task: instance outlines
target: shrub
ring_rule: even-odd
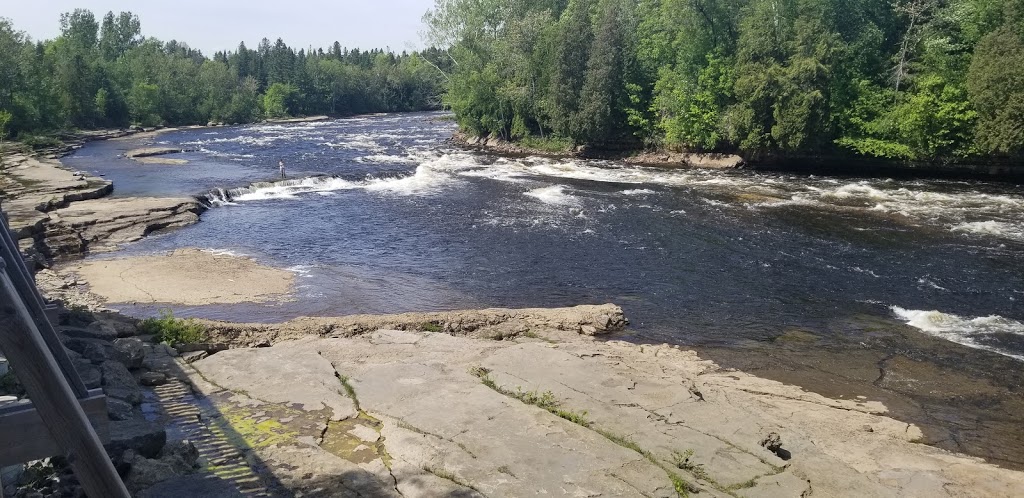
[[[35,150],[59,147],[64,144],[57,138],[49,136],[28,135],[20,137],[21,142]]]
[[[205,340],[207,336],[206,327],[192,319],[182,319],[176,318],[170,309],[161,310],[159,318],[148,318],[141,323],[141,331],[145,334],[155,335],[158,342],[174,345],[201,342]]]

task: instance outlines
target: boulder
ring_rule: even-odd
[[[134,415],[133,405],[129,403],[116,398],[108,397],[106,401],[107,405],[108,418],[117,421],[123,421],[132,419]]]
[[[132,337],[138,335],[138,329],[134,322],[120,317],[122,319],[102,319],[98,321],[105,324],[105,326],[114,330],[117,337]]]
[[[166,432],[162,426],[139,417],[121,421],[112,421],[109,426],[110,436],[110,441],[105,447],[109,455],[123,455],[126,450],[132,450],[145,458],[154,458],[158,456],[166,443]]]
[[[141,390],[129,371],[122,363],[115,361],[106,361],[101,366],[104,392],[110,397],[119,399],[134,405],[140,404],[142,400],[142,395]]]
[[[132,337],[127,338],[119,338],[113,341],[114,358],[122,363],[130,369],[137,369],[142,366],[145,355],[143,343],[140,339]]]
[[[63,342],[67,348],[81,355],[95,364],[101,364],[114,356],[114,349],[112,343],[108,341],[99,339],[77,338],[68,338]]]
[[[167,377],[164,373],[150,371],[142,374],[139,379],[141,384],[145,386],[158,386],[163,384],[167,382]]]
[[[116,331],[111,328],[105,328],[94,325],[100,322],[95,322],[87,327],[66,326],[60,327],[59,332],[63,334],[67,337],[78,338],[95,339],[112,340],[117,337]]]
[[[162,456],[158,459],[151,459],[143,457],[132,450],[127,450],[121,459],[131,467],[125,483],[129,490],[135,492],[171,478],[192,473],[198,458],[198,451],[191,442],[185,440],[169,444],[162,450]]]
[[[83,358],[73,360],[77,373],[87,388],[91,389],[100,388],[102,381],[102,375],[100,369],[95,366],[92,362]]]

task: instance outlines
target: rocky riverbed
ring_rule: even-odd
[[[919,443],[922,433],[917,426],[890,417],[888,407],[877,399],[828,397],[717,365],[677,346],[635,344],[613,340],[629,323],[616,305],[550,309],[502,309],[298,319],[279,324],[244,324],[202,321],[203,341],[171,347],[143,334],[136,320],[106,311],[64,311],[59,331],[84,380],[106,391],[113,438],[108,450],[131,489],[140,496],[484,496],[551,494],[591,496],[850,496],[967,496],[1018,496],[1024,487],[1024,474]],[[190,210],[190,199],[109,199],[110,183],[63,169],[54,161],[16,154],[4,158],[4,207],[25,249],[40,266],[84,252],[109,249],[154,231],[196,222],[201,206]],[[8,492],[24,496],[73,496],[78,488],[59,458],[21,469]],[[87,291],[89,278],[99,280],[110,268],[97,267],[98,276],[77,277],[60,270],[40,272],[40,287],[49,295],[92,310],[102,301]],[[159,276],[147,285],[161,286]]]

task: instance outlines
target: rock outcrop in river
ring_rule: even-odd
[[[137,240],[150,233],[167,228],[178,227],[197,222],[204,207],[193,198],[108,198],[114,188],[110,182],[81,172],[73,172],[63,168],[59,161],[17,153],[5,155],[0,162],[3,174],[0,178],[0,189],[4,194],[2,207],[23,251],[41,265],[52,259],[94,251],[110,250],[121,244]]]

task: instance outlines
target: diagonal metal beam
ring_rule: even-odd
[[[23,299],[28,312],[28,316],[36,327],[55,358],[60,371],[67,380],[76,396],[81,399],[88,397],[88,391],[57,335],[55,328],[48,318],[46,312],[47,307],[40,294],[31,275],[22,258],[17,244],[9,231],[6,221],[0,211],[0,260],[7,262],[7,274],[17,292]]]
[[[71,466],[87,494],[92,497],[129,498],[129,494],[104,449],[100,439],[79,403],[73,390],[60,370],[48,344],[44,340],[6,270],[7,264],[0,259],[0,346],[25,389],[44,424]]]

